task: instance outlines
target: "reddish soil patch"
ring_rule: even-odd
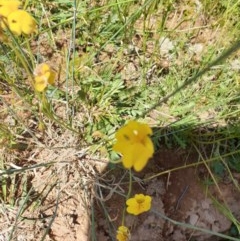
[[[225,203],[237,219],[240,214],[236,204],[240,202],[240,194],[236,191],[233,183],[218,183],[221,192],[220,194],[215,185],[208,187],[203,184],[203,177],[208,174],[207,170],[202,166],[188,167],[175,171],[169,171],[168,174],[156,176],[160,173],[177,167],[184,166],[190,163],[197,163],[198,158],[196,154],[188,154],[187,151],[171,150],[164,149],[159,151],[144,171],[138,173],[134,173],[134,181],[132,195],[139,193],[147,194],[152,196],[152,210],[138,216],[126,215],[124,224],[130,228],[131,232],[131,240],[146,241],[159,241],[163,240],[172,241],[185,241],[189,240],[196,241],[212,241],[221,240],[219,237],[206,233],[187,228],[186,225],[196,226],[211,231],[225,234],[230,229],[232,222],[223,215],[217,205],[210,196],[214,197],[220,203]],[[123,183],[128,178],[124,178],[123,180],[114,191],[112,195],[105,193],[109,197],[105,201],[102,195],[101,200],[96,200],[96,220],[97,240],[115,240],[115,235],[117,227],[122,224],[122,214],[125,204],[125,197],[120,195],[125,195],[128,191],[128,185]],[[161,217],[161,215],[182,223],[187,224],[183,227],[172,223]],[[110,175],[115,175],[117,181],[123,177],[124,171],[116,173],[110,171]]]

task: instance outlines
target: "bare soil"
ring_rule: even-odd
[[[12,233],[12,240],[27,241],[44,239],[51,241],[72,241],[76,240],[86,241],[95,240],[102,241],[115,240],[116,230],[122,222],[122,216],[125,205],[125,197],[128,191],[128,172],[120,167],[106,167],[107,163],[78,153],[72,149],[66,150],[60,156],[57,147],[54,156],[52,150],[43,149],[35,150],[31,154],[37,156],[40,163],[46,161],[50,155],[57,163],[50,168],[43,167],[33,172],[29,172],[29,200],[24,207],[24,199],[18,199],[14,206],[6,203],[1,205],[0,232],[0,240],[7,240]],[[188,164],[197,163],[198,157],[196,153],[188,154],[190,152],[177,149],[171,150],[165,148],[158,151],[143,171],[139,173],[133,173],[133,183],[132,194],[141,193],[152,196],[152,207],[150,211],[137,216],[126,214],[125,219],[125,224],[131,231],[131,240],[146,241],[185,241],[189,240],[196,241],[215,241],[223,239],[207,233],[201,232],[167,221],[166,217],[185,224],[195,226],[227,235],[232,223],[223,213],[223,208],[217,205],[217,201],[228,208],[239,221],[240,217],[239,205],[240,195],[235,186],[240,180],[240,176],[237,172],[233,174],[235,185],[232,181],[218,181],[218,186],[205,184],[209,178],[209,174],[204,165],[183,168]],[[19,177],[18,192],[21,192],[25,182]],[[73,141],[64,133],[66,137],[62,142]],[[170,171],[174,168],[183,166],[179,171]],[[24,212],[18,217],[21,207],[25,208]],[[63,162],[66,157],[69,162]]]
[[[144,213],[138,216],[126,215],[125,225],[129,227],[131,231],[131,240],[146,241],[159,241],[163,240],[168,241],[185,241],[189,240],[204,241],[223,240],[213,235],[172,224],[157,214],[158,213],[174,220],[216,232],[226,234],[232,224],[230,220],[225,217],[211,197],[213,197],[220,202],[224,202],[236,217],[239,217],[240,213],[238,206],[240,199],[240,195],[236,190],[233,183],[219,183],[220,193],[213,184],[211,187],[204,185],[204,179],[207,178],[207,172],[204,166],[200,165],[196,167],[184,168],[178,171],[172,171],[165,175],[153,178],[148,181],[138,182],[134,183],[132,195],[139,193],[151,195],[153,199],[152,204],[152,211]],[[177,167],[191,163],[196,162],[197,158],[197,154],[188,155],[185,151],[161,149],[154,158],[145,170],[138,174],[134,174],[136,180],[145,180],[165,170],[170,170]],[[125,198],[118,194],[114,193],[110,199],[104,202],[106,209],[110,217],[105,217],[101,208],[98,200],[95,206],[97,214],[96,220],[97,224],[97,240],[101,241],[106,240],[114,240],[109,232],[109,222],[113,223],[115,228],[121,225],[122,213],[125,203]],[[125,195],[129,189],[127,185],[122,185]],[[239,181],[239,175],[236,175],[236,181]]]

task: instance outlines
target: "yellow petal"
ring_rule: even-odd
[[[145,198],[146,196],[142,194],[135,194],[134,198],[137,202],[141,202],[141,203],[145,201]]]
[[[151,202],[152,198],[150,196],[146,195],[146,196],[142,194],[137,194],[132,198],[128,199],[126,202],[127,208],[127,212],[134,215],[138,215],[142,213],[150,210],[151,206]]]
[[[150,157],[153,155],[154,151],[154,146],[152,141],[151,138],[147,137],[143,140],[143,142],[142,143],[148,151],[150,155]]]
[[[37,76],[36,78],[35,76],[35,82],[34,87],[36,91],[40,92],[45,91],[43,90],[47,87],[47,83],[46,79]]]
[[[38,74],[43,75],[47,78],[49,84],[53,85],[55,81],[56,75],[56,74],[51,68],[48,64],[44,63],[40,65],[40,73]]]
[[[120,141],[130,140],[129,139],[129,134],[131,133],[131,129],[128,129],[130,128],[126,125],[127,126],[124,126],[117,131],[115,135],[116,139]]]
[[[152,142],[149,136],[152,132],[151,128],[146,124],[135,121],[130,121],[124,126],[117,131],[115,137],[116,135],[117,142],[113,145],[113,150],[122,154],[122,160],[124,167],[128,169],[132,167],[137,171],[140,171],[146,166],[147,162],[154,152],[154,147]]]
[[[43,92],[46,87],[43,83],[35,83],[34,86],[35,90],[39,92]]]
[[[127,212],[130,214],[134,215],[138,215],[142,212],[140,212],[137,204],[133,206],[128,206],[127,208]]]
[[[35,79],[35,89],[38,91],[43,91],[47,86],[49,84],[53,85],[55,81],[56,75],[56,74],[51,68],[48,64],[44,63],[41,64],[37,66],[36,67],[34,71]]]
[[[135,146],[131,144],[129,145],[125,145],[125,148],[121,151],[122,157],[123,166],[127,169],[129,169],[133,166],[135,159],[135,148],[134,150]]]
[[[6,0],[2,0],[1,2],[0,0],[0,16],[5,17],[5,18],[9,16],[8,15],[18,9],[21,4],[21,2],[19,1],[14,1],[16,0],[10,1]]]
[[[118,227],[116,238],[118,241],[128,241],[129,239],[130,233],[127,227],[123,226],[119,226],[121,227]]]
[[[7,21],[9,26],[9,28],[14,34],[19,35],[22,33],[26,34],[30,34],[36,31],[36,22],[32,16],[30,14],[23,10],[17,10],[8,15]]]
[[[133,205],[137,204],[137,202],[134,196],[133,198],[129,198],[126,202],[126,205],[131,206],[135,206]]]
[[[147,124],[139,122],[132,120],[128,122],[128,124],[129,128],[133,130],[137,130],[139,133],[140,134],[144,136],[149,135],[153,134],[152,133],[152,130]]]
[[[56,73],[55,72],[51,70],[50,73],[48,80],[48,83],[52,85],[54,84],[56,77]]]
[[[30,18],[26,17],[28,18],[25,18],[26,23],[24,25],[22,22],[22,31],[23,33],[28,35],[32,33],[36,32],[37,28],[36,25],[37,27],[37,25],[34,19],[30,16]]]
[[[39,66],[41,70],[42,75],[43,74],[47,72],[50,71],[50,66],[48,64],[44,63],[43,63]]]
[[[142,213],[141,207],[136,197],[138,195],[136,195],[132,198],[131,198],[126,201],[126,205],[128,205],[127,210],[128,213],[135,215],[140,215],[138,214]],[[143,196],[143,200],[142,200],[144,203],[144,196],[145,195],[139,194]]]
[[[150,210],[151,206],[151,202],[152,198],[150,196],[146,195],[146,196],[142,194],[137,194],[136,193],[135,198],[140,205],[140,209],[142,213],[143,212]]]
[[[11,31],[13,33],[18,36],[20,36],[22,32],[21,27],[17,24],[9,24],[9,28]]]
[[[136,144],[134,150],[134,157],[133,166],[136,172],[137,171],[141,171],[146,165],[148,161],[152,156],[153,155],[153,145],[151,141],[149,144],[150,145],[152,145],[152,147],[150,148],[146,148],[144,145],[140,144]]]
[[[145,211],[149,211],[151,208],[151,204],[152,198],[149,196],[145,196],[145,200],[143,204],[142,205],[142,209]]]
[[[133,121],[130,121],[124,126],[117,131],[115,136],[118,141],[122,141],[127,140],[133,142],[140,142],[147,136],[152,134],[152,131],[150,127],[146,124],[135,121],[131,120]]]
[[[37,76],[43,75],[45,72],[49,71],[50,68],[49,67],[46,63],[42,63],[42,64],[37,65],[34,70],[34,75]]]

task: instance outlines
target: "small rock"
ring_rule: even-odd
[[[161,54],[164,55],[168,55],[170,51],[172,51],[174,48],[175,47],[173,43],[170,39],[165,37],[161,37],[159,41],[160,49]]]
[[[235,70],[240,70],[240,60],[238,59],[236,59],[232,61],[231,62],[230,64],[232,69]]]
[[[209,209],[211,201],[208,199],[206,199],[201,202],[202,208],[206,210],[207,209]]]
[[[197,55],[200,55],[202,53],[203,49],[203,44],[199,43],[194,44],[189,46],[189,51]]]
[[[196,214],[190,214],[189,218],[189,222],[191,225],[195,225],[198,221],[199,220],[199,216]]]

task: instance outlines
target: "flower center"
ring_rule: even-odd
[[[139,198],[138,200],[137,198],[137,203],[140,204],[144,203],[145,199],[143,198]]]

